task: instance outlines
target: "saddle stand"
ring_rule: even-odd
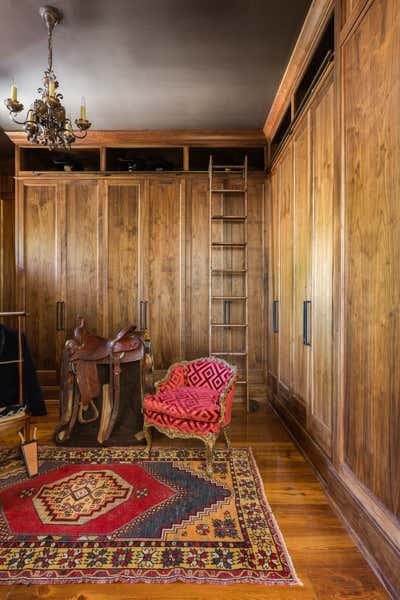
[[[145,339],[143,332],[137,332],[135,325],[130,325],[120,331],[114,339],[108,339],[89,333],[84,318],[79,318],[78,324],[74,331],[74,338],[66,341],[63,352],[61,371],[60,400],[60,420],[55,432],[56,442],[62,443],[69,439],[76,422],[87,424],[99,420],[97,441],[101,444],[109,439],[118,416],[120,403],[120,384],[121,364],[140,361],[140,385],[142,399],[144,391],[152,388],[152,368],[153,364],[149,341]],[[98,372],[98,365],[107,365],[109,370],[109,381],[101,385]],[[101,416],[94,401],[101,397]]]

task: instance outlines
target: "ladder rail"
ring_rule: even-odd
[[[245,156],[243,165],[215,165],[212,153],[209,162],[208,178],[209,182],[209,356],[236,356],[244,359],[244,367],[239,383],[245,387],[246,408],[249,412],[249,364],[248,291],[248,158]],[[225,293],[225,286],[218,295],[213,296],[213,275],[221,275],[221,281],[225,282],[224,275],[233,275],[239,274],[244,276],[244,289],[240,299],[244,305],[244,323],[217,323],[213,321],[213,300],[226,300],[231,301],[235,299],[230,289],[230,294]],[[223,223],[236,221],[243,224],[243,243],[235,243],[231,241],[225,241],[225,228],[222,228],[222,235],[219,242],[213,242],[213,222],[219,221]],[[242,214],[237,216],[231,214],[225,215],[225,194],[243,194],[243,201]],[[216,173],[224,175],[234,174],[242,177],[242,184],[240,188],[223,187],[217,188],[214,177]],[[243,249],[243,268],[239,269],[228,268],[225,262],[226,252],[235,248]],[[242,329],[244,334],[244,346],[238,351],[232,350],[232,331]],[[231,351],[213,351],[213,333],[214,329],[222,331],[223,348],[230,347]],[[220,249],[222,253],[222,262],[219,269],[213,267],[213,249]],[[213,198],[219,193],[221,197],[220,214],[213,214]],[[230,342],[229,346],[224,343],[228,338]]]

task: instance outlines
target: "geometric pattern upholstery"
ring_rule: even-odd
[[[221,362],[205,360],[203,358],[202,360],[192,361],[186,365],[186,377],[188,386],[201,387],[206,387],[212,390],[219,391],[223,390],[232,377],[232,370],[225,364]]]
[[[161,383],[158,387],[157,391],[162,392],[166,390],[184,387],[186,384],[186,373],[185,366],[180,364],[176,364],[170,369],[167,381],[165,383]]]
[[[216,433],[219,431],[220,427],[219,423],[215,422],[203,422],[179,418],[170,416],[170,415],[148,410],[146,410],[145,417],[146,422],[187,433],[206,435],[209,433]]]
[[[169,416],[203,422],[214,422],[218,421],[220,415],[219,398],[219,393],[207,388],[183,387],[179,387],[173,390],[168,389],[159,393],[145,397],[144,404],[146,411],[159,412]]]
[[[227,427],[230,423],[236,378],[236,368],[231,366],[224,360],[212,357],[177,363],[171,366],[165,378],[155,385],[156,390],[155,394],[144,397],[144,432],[146,437],[149,453],[151,448],[151,437],[149,429],[152,426],[171,437],[196,437],[202,439],[206,445],[207,467],[207,472],[212,473],[212,457],[214,446],[221,429],[224,428],[225,437],[228,444],[229,442]]]

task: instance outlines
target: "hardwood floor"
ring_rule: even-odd
[[[126,600],[161,600],[177,597],[181,600],[198,600],[218,597],[218,600],[290,599],[347,600],[355,599],[374,600],[389,597],[360,553],[338,517],[331,507],[313,471],[286,432],[278,418],[270,406],[261,406],[259,412],[247,415],[240,405],[235,407],[232,425],[232,439],[235,446],[251,445],[264,482],[267,496],[285,539],[296,569],[304,585],[292,587],[280,587],[248,585],[214,586],[185,584],[151,585],[146,584],[134,585],[118,584],[92,585],[86,584],[42,586],[20,586],[0,587],[0,598],[10,600],[102,600],[112,598],[122,598]],[[33,419],[38,426],[39,439],[42,444],[53,444],[52,433],[57,417],[57,407],[51,404],[48,417]],[[155,433],[155,444],[167,445],[172,442]],[[1,444],[16,445],[15,435],[1,439]],[[177,441],[173,443],[184,445],[194,442]]]

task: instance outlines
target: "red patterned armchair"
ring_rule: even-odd
[[[202,358],[196,360],[177,363],[170,367],[165,378],[155,384],[156,394],[144,396],[144,433],[146,438],[148,452],[150,452],[152,443],[150,429],[152,427],[172,438],[199,438],[206,444],[207,473],[212,474],[212,457],[215,443],[222,428],[226,443],[230,448],[229,427],[231,416],[232,404],[237,376],[237,369],[221,359],[211,358]]]

